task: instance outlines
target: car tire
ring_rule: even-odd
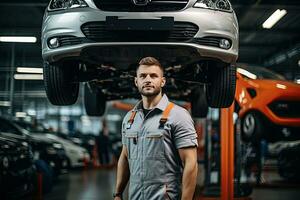
[[[191,113],[193,117],[198,118],[206,118],[208,111],[208,105],[205,93],[205,86],[201,85],[202,86],[198,86],[192,90],[191,97]]]
[[[93,91],[89,86],[88,84],[85,84],[84,91],[84,102],[86,113],[87,115],[92,116],[101,116],[105,113],[106,105],[106,100],[105,96],[102,91],[97,90]]]
[[[44,84],[47,96],[50,102],[54,105],[72,105],[77,101],[79,92],[79,81],[76,80],[78,75],[78,67],[76,62],[66,62],[61,64],[54,64],[44,63]]]
[[[278,156],[277,160],[278,168],[278,172],[280,176],[288,180],[293,181],[299,181],[300,179],[300,174],[298,169],[300,165],[300,160],[298,155],[299,155],[300,150],[300,146],[295,146],[297,147],[288,147],[282,150],[281,151]]]
[[[209,72],[209,82],[207,85],[206,90],[206,94],[208,105],[213,108],[224,108],[229,107],[232,103],[234,99],[235,92],[236,86],[236,67],[232,65],[228,65],[230,66],[216,67],[212,67],[212,68]]]
[[[241,136],[243,141],[248,142],[256,142],[261,139],[263,135],[263,130],[264,132],[265,128],[264,122],[262,116],[258,113],[254,112],[250,112],[246,114],[245,115],[241,120]]]

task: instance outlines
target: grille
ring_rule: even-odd
[[[219,49],[220,45],[219,47],[220,41],[221,39],[225,39],[226,38],[214,37],[204,37],[202,38],[195,38],[193,41],[193,42],[201,45],[209,46],[218,47]],[[232,44],[231,40],[229,40],[230,42],[230,44]]]
[[[134,5],[133,0],[94,0],[95,5],[100,9],[104,11],[111,11],[132,12],[152,12],[159,11],[177,11],[182,9],[187,5],[188,1],[189,0],[152,0],[147,2],[149,2],[147,5],[143,6]],[[135,1],[142,2],[146,2],[143,0],[137,0]]]
[[[279,101],[275,101],[268,105],[268,106],[272,111],[274,114],[280,117],[289,118],[300,118],[300,101],[291,101],[277,100]]]
[[[172,30],[168,31],[115,31],[107,30],[104,22],[88,22],[90,23],[83,24],[81,28],[86,37],[90,40],[98,42],[157,42],[176,42],[187,41],[191,40],[198,31],[198,27],[194,24],[187,22],[175,22]]]

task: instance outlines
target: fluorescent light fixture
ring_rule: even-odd
[[[285,9],[279,10],[281,9],[277,9],[263,24],[263,26],[262,24],[263,28],[268,29],[272,28],[281,18],[287,14],[287,11]]]
[[[16,112],[15,115],[17,118],[24,118],[28,115],[24,112]]]
[[[14,77],[14,79],[19,80],[43,80],[43,75],[41,74],[15,74]]]
[[[300,79],[297,79],[296,82],[298,84],[300,84]]]
[[[11,102],[9,101],[0,101],[0,106],[7,107],[11,106]]]
[[[43,69],[41,68],[36,68],[22,67],[17,67],[17,70],[16,71],[20,73],[34,73],[41,74],[43,73]]]
[[[257,76],[254,74],[246,70],[241,68],[237,68],[237,72],[238,72],[243,75],[251,79],[257,79]]]
[[[0,36],[0,42],[13,42],[28,43],[36,43],[37,39],[36,37],[26,36]]]

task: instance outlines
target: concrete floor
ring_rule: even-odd
[[[112,194],[114,190],[116,174],[116,169],[98,169],[94,170],[88,169],[90,170],[76,170],[60,176],[58,180],[56,181],[54,186],[52,192],[44,196],[44,200],[108,200],[112,199]],[[254,189],[254,190],[251,196],[253,200],[296,200],[300,199],[300,187],[295,187],[294,185],[290,187],[280,187],[276,186],[276,188],[262,186]]]

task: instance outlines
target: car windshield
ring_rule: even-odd
[[[15,121],[17,125],[21,127],[29,132],[35,133],[39,132],[38,133],[46,132],[45,131],[42,125],[38,124],[35,126],[32,124],[24,122],[16,121]]]
[[[246,78],[257,79],[266,79],[281,80],[285,80],[284,76],[283,76],[272,71],[268,69],[261,67],[241,67],[240,69],[239,67],[237,71],[244,76],[248,77]]]

